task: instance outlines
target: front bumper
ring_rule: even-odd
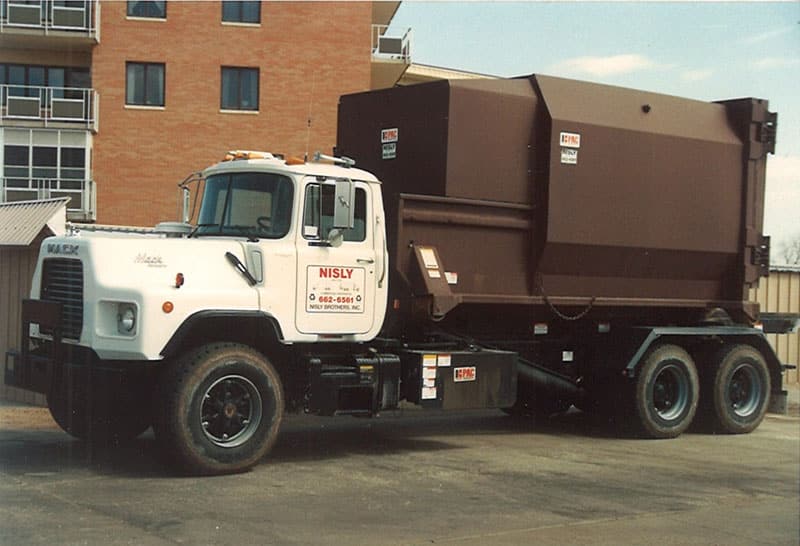
[[[124,389],[135,384],[144,385],[153,379],[158,362],[140,361],[110,361],[101,359],[92,348],[63,342],[61,332],[61,303],[48,301],[27,299],[22,302],[22,326],[19,350],[8,351],[5,356],[4,369],[5,385],[48,395],[55,389],[67,388],[71,390],[85,391],[90,384],[93,389],[105,391],[114,386]],[[40,332],[48,332],[50,340],[32,339],[30,334],[31,324],[38,324]]]
[[[62,341],[61,327],[62,303],[40,300],[25,299],[22,303],[21,315],[22,319],[21,330],[20,349],[9,351],[5,354],[4,379],[6,385],[46,394],[54,382],[54,375],[63,365],[63,354],[65,346]],[[31,324],[38,324],[40,331],[49,331],[52,335],[52,341],[38,349],[33,349],[30,334]]]

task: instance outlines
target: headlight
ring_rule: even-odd
[[[119,306],[118,321],[118,331],[120,334],[129,335],[134,333],[136,322],[136,309],[132,306],[123,304]]]

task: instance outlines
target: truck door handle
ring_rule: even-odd
[[[359,258],[355,261],[360,264],[372,264],[376,261],[373,259],[369,259]]]

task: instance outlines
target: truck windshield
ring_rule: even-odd
[[[201,208],[195,235],[215,235],[244,236],[252,238],[282,238],[288,233],[291,221],[293,196],[293,184],[289,178],[278,174],[258,172],[235,173],[212,175],[206,179]]]

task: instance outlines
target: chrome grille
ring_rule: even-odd
[[[56,258],[57,259],[44,259],[43,266],[40,297],[45,300],[58,302],[62,304],[62,337],[76,340],[80,339],[83,321],[83,265],[80,260]],[[46,334],[52,334],[52,332],[41,330]]]

